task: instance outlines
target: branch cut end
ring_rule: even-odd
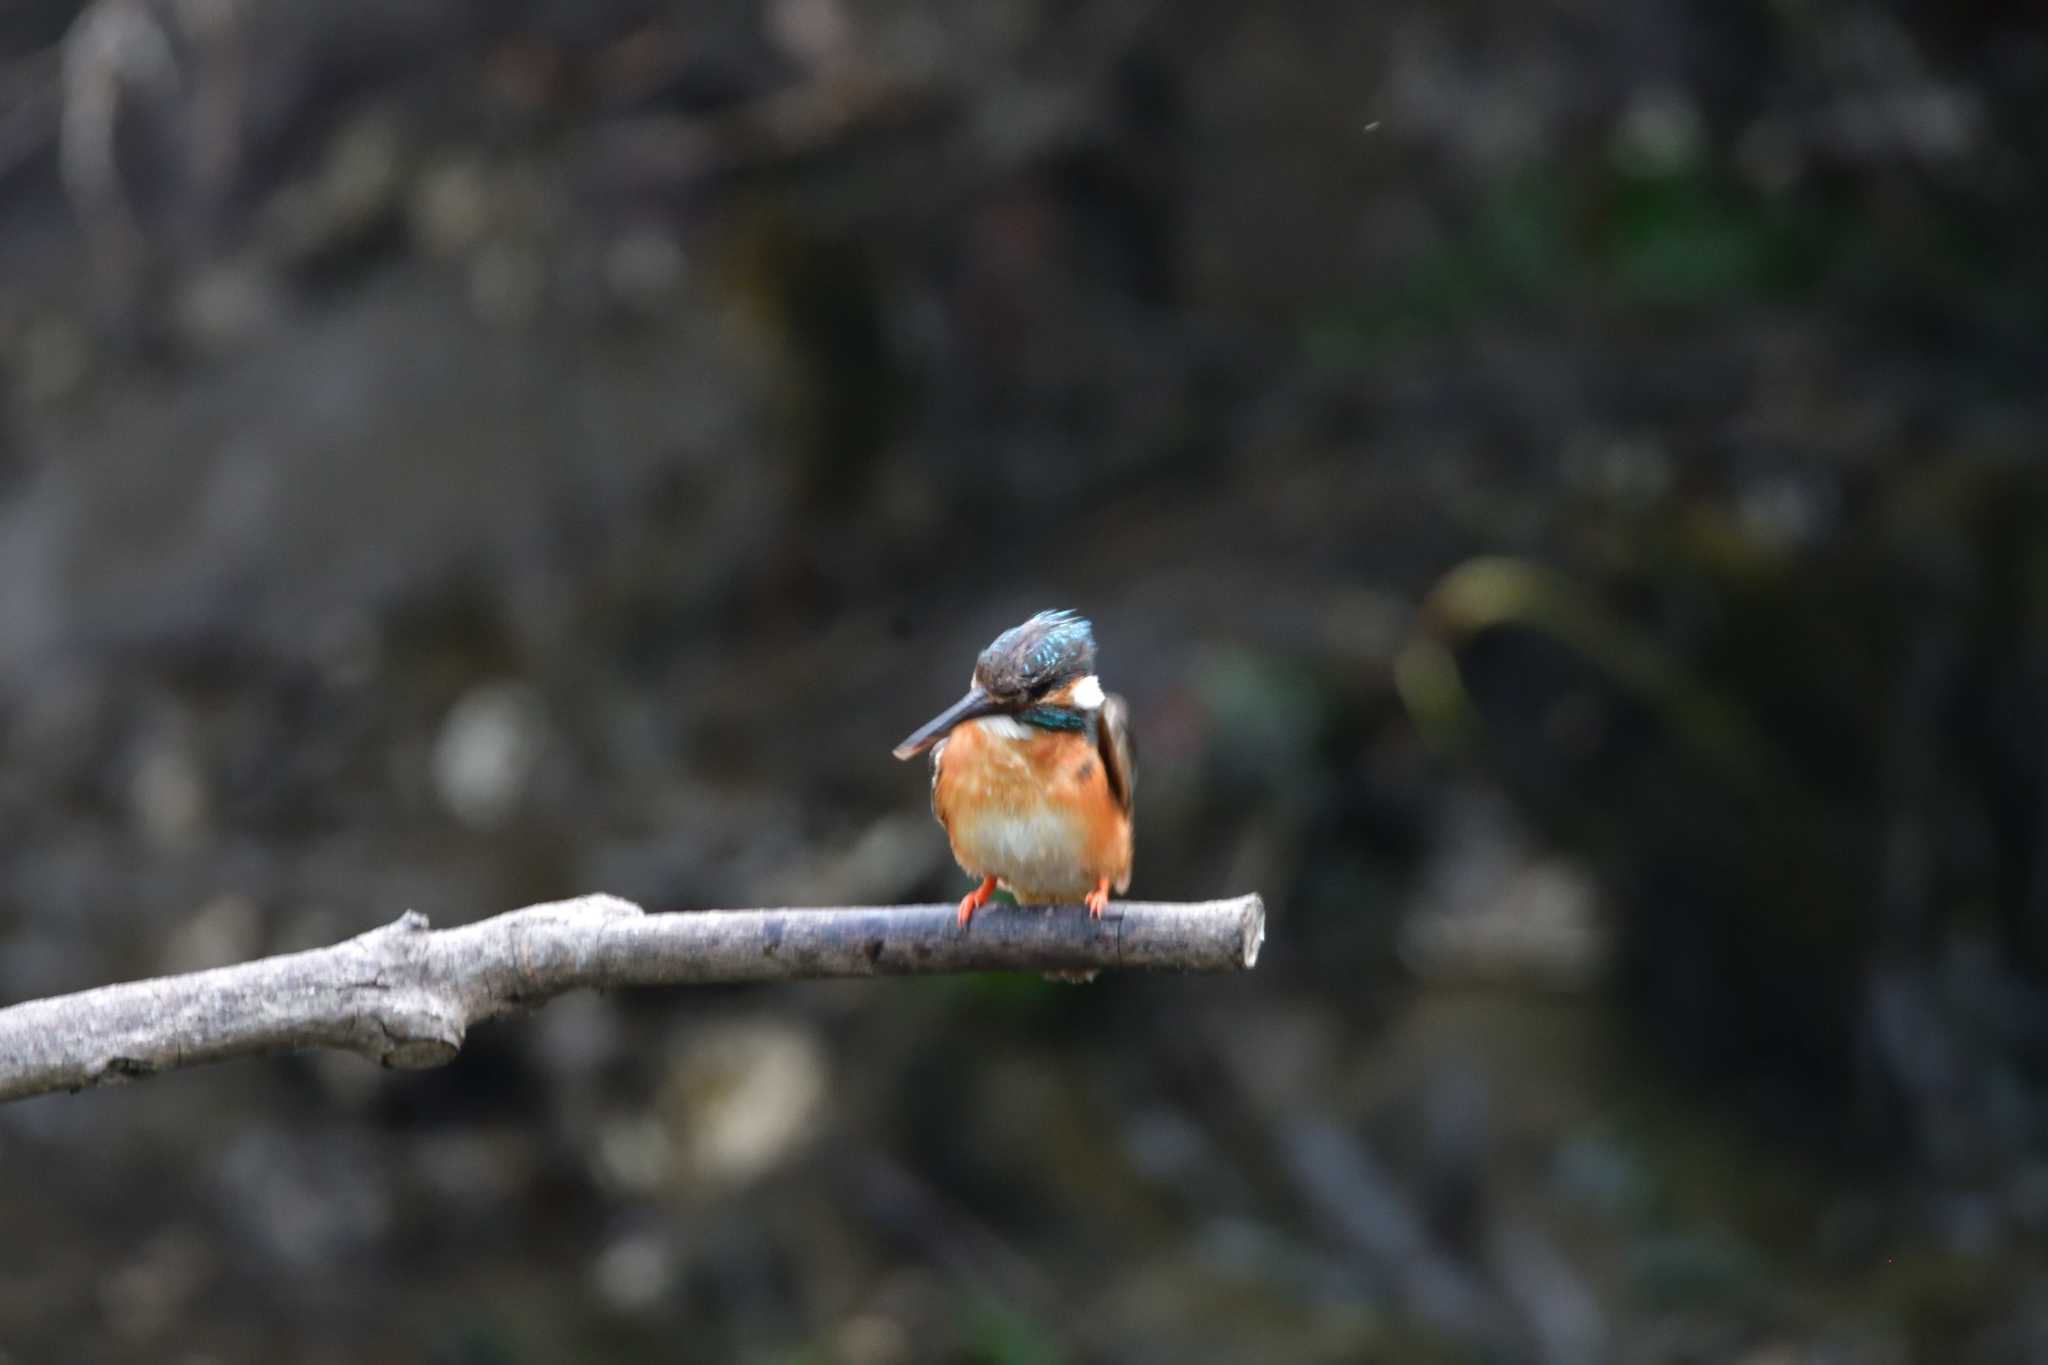
[[[452,1060],[459,1052],[466,1035],[466,1022],[460,1006],[432,997],[387,1004],[370,1021],[375,1033],[374,1045],[366,1050],[386,1069],[415,1070],[440,1066]]]
[[[416,1038],[396,1041],[379,1059],[385,1069],[402,1070],[421,1070],[434,1068],[446,1064],[459,1053],[461,1043],[443,1038]]]

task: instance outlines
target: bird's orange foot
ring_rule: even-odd
[[[997,886],[997,877],[986,877],[980,885],[961,900],[957,913],[957,925],[963,928],[968,925],[975,911],[989,902]]]
[[[1110,896],[1110,884],[1107,878],[1099,879],[1094,889],[1087,894],[1084,901],[1092,918],[1101,918],[1106,910]]]

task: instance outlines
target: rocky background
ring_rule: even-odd
[[[1590,0],[1576,5],[652,0],[14,0],[0,25],[0,1001],[329,942],[419,908],[441,924],[600,888],[661,908],[936,899],[965,889],[894,741],[955,694],[975,649],[1035,608],[1085,609],[1140,731],[1138,895],[1266,894],[1269,951],[1247,979],[894,981],[579,998],[477,1035],[454,1067],[412,1076],[323,1055],[244,1064],[0,1108],[0,1362],[731,1361],[749,1365],[1246,1361],[2022,1365],[2048,1359],[2048,297],[2048,35],[2024,4]]]

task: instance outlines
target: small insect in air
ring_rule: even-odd
[[[977,658],[966,695],[897,745],[894,756],[906,760],[930,749],[933,763],[932,806],[960,866],[980,884],[959,902],[958,923],[964,927],[999,887],[1010,891],[1020,904],[1086,903],[1091,916],[1101,917],[1112,893],[1128,890],[1132,861],[1133,752],[1124,700],[1103,690],[1095,672],[1095,645],[1090,623],[1069,611],[1047,611],[1001,634]]]

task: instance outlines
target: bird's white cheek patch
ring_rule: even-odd
[[[1083,678],[1073,686],[1072,697],[1074,705],[1083,709],[1098,709],[1104,704],[1105,696],[1097,676],[1091,674]]]

